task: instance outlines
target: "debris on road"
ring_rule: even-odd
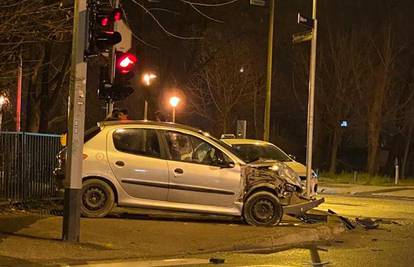
[[[342,222],[348,230],[352,230],[355,229],[355,225],[351,222],[351,220],[345,217],[339,215],[335,212],[330,209],[328,209],[328,213],[329,213],[338,217]]]
[[[358,224],[362,226],[367,230],[371,229],[375,229],[379,227],[379,223],[378,225],[377,220],[374,220],[370,218],[356,218],[355,221]]]
[[[209,261],[211,264],[223,264],[225,263],[225,259],[215,258],[210,258]]]

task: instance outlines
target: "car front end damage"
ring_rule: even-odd
[[[247,164],[247,165],[242,168],[242,177],[245,184],[245,188],[243,198],[248,197],[253,192],[260,190],[271,190],[277,197],[282,205],[284,214],[290,215],[296,217],[301,217],[309,210],[318,206],[324,202],[324,198],[316,199],[314,196],[309,198],[306,196],[306,192],[304,191],[299,177],[293,170],[281,162],[277,161],[262,160]]]

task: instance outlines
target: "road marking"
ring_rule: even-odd
[[[194,259],[188,258],[190,259],[169,259],[163,260],[141,261],[132,261],[114,262],[98,263],[94,263],[92,262],[85,265],[76,265],[76,267],[144,267],[167,266],[181,266],[186,265],[205,264],[209,264],[209,260],[207,259]]]

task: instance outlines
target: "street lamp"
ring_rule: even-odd
[[[175,110],[179,103],[181,101],[179,97],[175,96],[174,96],[170,98],[169,102],[170,104],[173,108],[172,118],[172,122],[175,123]]]
[[[2,122],[3,110],[4,106],[8,104],[9,100],[8,99],[5,95],[0,95],[0,132],[2,127]]]
[[[142,74],[142,81],[145,86],[149,87],[151,84],[152,80],[153,80],[158,77],[154,74],[150,72],[149,72]],[[145,99],[144,106],[144,120],[147,120],[148,112],[148,103],[147,99]]]

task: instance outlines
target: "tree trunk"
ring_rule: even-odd
[[[31,132],[38,132],[39,128],[39,109],[37,95],[37,89],[38,77],[39,71],[44,61],[44,49],[39,49],[42,53],[39,58],[38,62],[33,68],[33,72],[30,78],[28,86],[28,91],[26,107],[26,131]],[[35,47],[34,51],[38,49],[38,47]]]
[[[49,74],[50,66],[51,52],[52,48],[51,43],[47,42],[44,47],[45,55],[44,59],[44,63],[41,72],[41,81],[40,104],[40,113],[39,132],[43,132],[43,133],[48,131],[49,109],[50,109],[49,104]]]
[[[409,130],[408,137],[406,145],[404,150],[403,163],[402,161],[401,177],[404,178],[405,178],[405,174],[406,170],[407,162],[408,157],[411,144],[412,137],[414,128],[414,124],[412,121],[409,128]]]
[[[340,130],[336,125],[333,131],[333,134],[331,148],[330,158],[330,162],[329,173],[335,174],[336,172],[337,158],[337,154],[341,140],[341,135]]]
[[[388,75],[387,66],[380,66],[377,72],[375,85],[373,95],[373,99],[370,106],[368,113],[368,155],[367,168],[368,174],[372,176],[376,174],[379,166],[378,162],[379,148],[380,134],[382,115],[384,99],[385,99],[386,90],[388,86]]]

